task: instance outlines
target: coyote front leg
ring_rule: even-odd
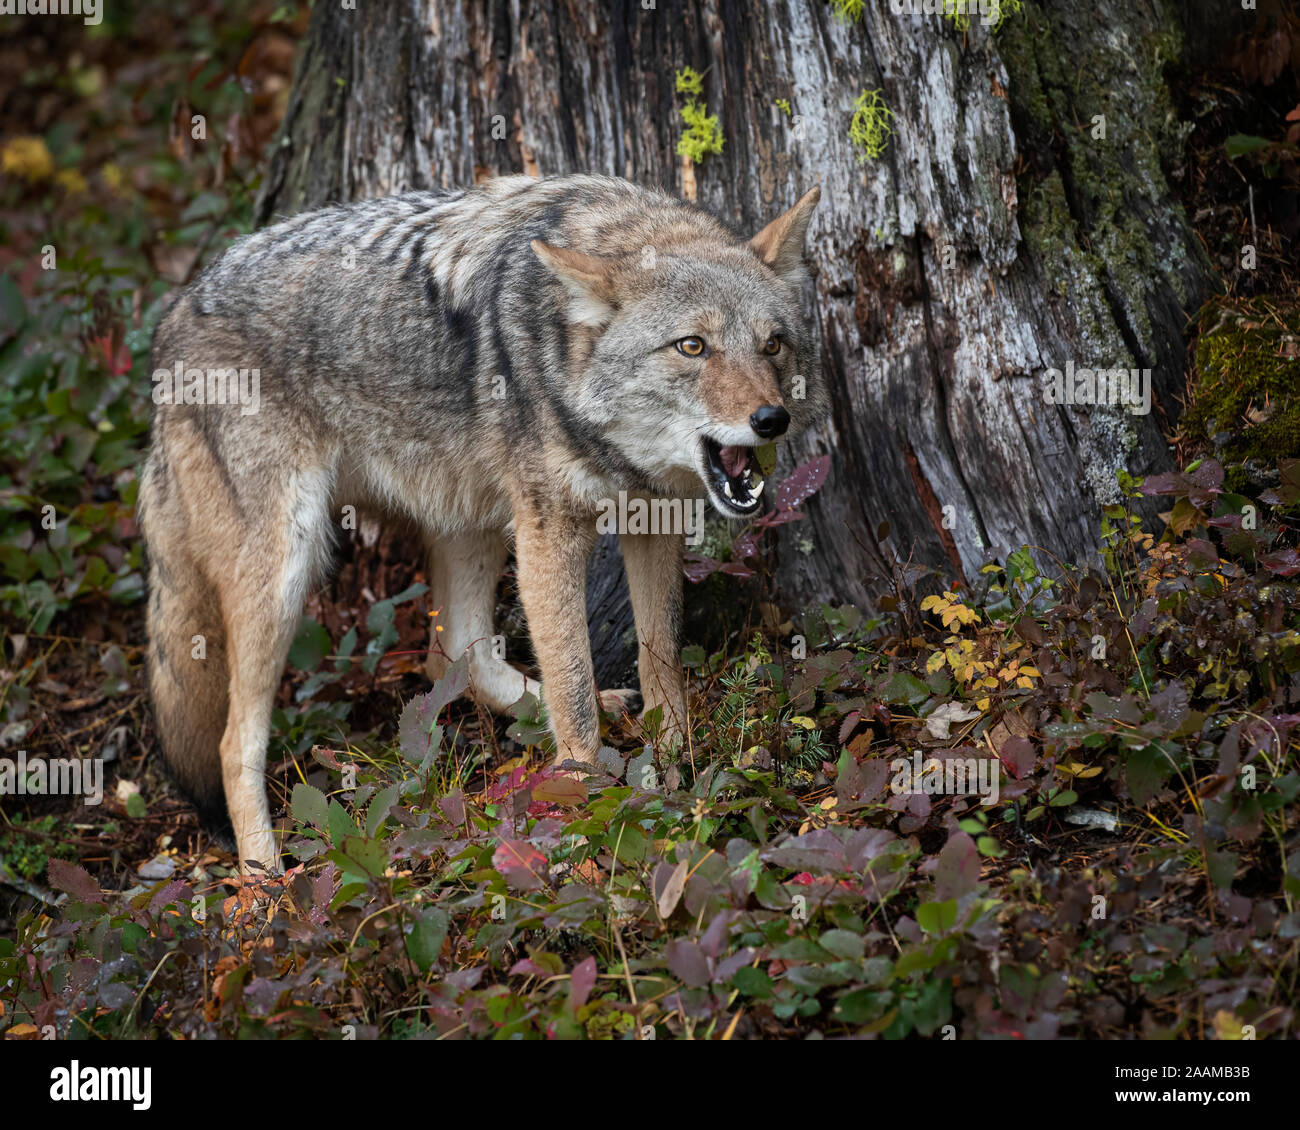
[[[662,736],[669,740],[684,740],[686,721],[684,677],[680,659],[680,628],[682,611],[684,536],[670,534],[622,534],[620,540],[638,638],[638,666],[642,696],[646,711],[662,707]]]
[[[594,522],[543,504],[539,506],[515,505],[515,537],[518,586],[542,679],[542,689],[557,747],[557,761],[571,759],[595,764],[600,745],[598,702],[589,642],[586,612],[586,565],[595,537]]]

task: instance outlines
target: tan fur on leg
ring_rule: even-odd
[[[623,534],[620,539],[638,636],[638,666],[645,711],[662,706],[662,732],[665,738],[682,740],[687,723],[683,669],[680,660],[680,628],[682,601],[682,565],[684,553],[684,537],[670,534]]]
[[[558,508],[535,508],[517,499],[515,523],[516,553],[520,593],[542,676],[543,691],[557,747],[557,761],[569,759],[594,763],[600,746],[598,707],[586,618],[586,562],[595,537],[594,524]]]

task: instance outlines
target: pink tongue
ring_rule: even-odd
[[[730,478],[736,478],[740,476],[748,465],[750,453],[748,448],[733,446],[722,446],[719,451],[719,459],[724,470]]]

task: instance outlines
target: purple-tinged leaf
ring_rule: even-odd
[[[547,869],[547,858],[532,845],[522,840],[503,840],[494,852],[492,864],[510,886],[518,890],[537,890],[544,886]]]
[[[593,957],[587,957],[572,969],[570,980],[570,995],[569,1000],[571,1008],[575,1011],[585,1004],[597,980],[597,966]]]
[[[793,508],[801,504],[814,494],[822,486],[829,472],[830,462],[830,455],[823,455],[797,467],[778,485],[775,494],[775,503],[778,510]]]
[[[682,939],[673,939],[665,948],[665,959],[671,973],[686,985],[693,987],[707,987],[712,980],[707,959],[701,947],[693,941]]]
[[[1260,564],[1276,575],[1290,577],[1300,573],[1300,552],[1293,548],[1283,548],[1260,558]]]
[[[89,903],[104,902],[104,894],[95,881],[85,869],[75,864],[52,857],[49,862],[48,877],[51,886],[57,890],[66,891],[75,901]]]
[[[935,874],[935,895],[940,902],[958,898],[974,890],[979,880],[980,872],[979,854],[973,839],[964,832],[958,832],[951,836],[939,854]]]

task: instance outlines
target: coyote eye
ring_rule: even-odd
[[[693,336],[689,336],[678,340],[675,344],[678,351],[687,356],[694,357],[698,357],[704,352],[705,344],[701,338]]]
[[[764,344],[763,353],[767,355],[775,355],[780,351],[782,343],[781,338],[777,335],[771,335]]]

